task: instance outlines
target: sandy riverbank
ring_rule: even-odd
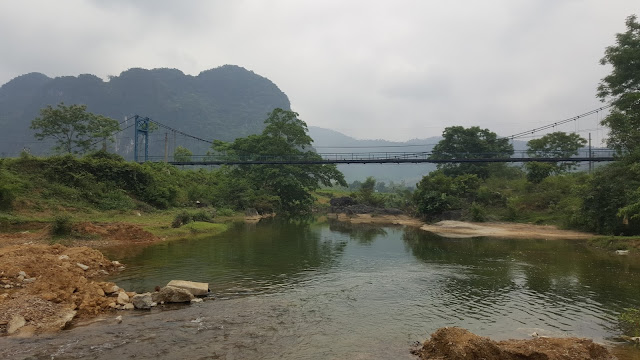
[[[434,224],[429,224],[414,218],[404,215],[382,215],[360,214],[351,215],[341,214],[331,214],[331,217],[341,221],[357,224],[369,223],[369,224],[392,225],[402,225],[416,227],[429,232],[445,237],[459,238],[478,237],[512,238],[525,239],[588,239],[595,236],[591,234],[568,230],[562,230],[552,226],[515,223],[476,223],[446,220],[438,222]]]

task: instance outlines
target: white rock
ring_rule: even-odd
[[[18,281],[23,281],[25,278],[25,276],[21,275],[20,274],[17,278]]]
[[[146,293],[142,294],[138,294],[132,297],[131,301],[135,308],[140,309],[150,309],[153,305],[152,297],[151,293]]]
[[[116,322],[119,323],[117,324],[122,323],[122,316],[120,315],[116,317]]]
[[[8,284],[4,285],[5,290],[6,289],[9,289],[13,287],[12,285]]]
[[[71,258],[67,255],[63,255],[65,254],[61,255],[57,258],[60,260],[68,260]]]
[[[26,278],[28,279],[24,279],[23,282],[24,283],[32,283],[36,281],[36,278]]]
[[[629,250],[616,250],[616,254],[619,255],[627,255],[629,254]]]
[[[106,270],[102,269],[100,269],[99,272],[100,273],[104,275],[109,275],[109,274]]]
[[[156,302],[152,302],[151,305],[151,307],[156,307],[158,304]]]
[[[128,295],[124,292],[119,292],[118,295],[116,302],[120,305],[124,305],[128,303],[129,303],[130,299]]]
[[[27,275],[26,272],[23,271],[19,271],[18,276],[22,276],[26,278],[29,276]]]
[[[7,325],[7,334],[11,335],[21,328],[26,324],[26,320],[20,315],[14,315],[10,320]]]
[[[76,263],[77,266],[81,268],[81,269],[85,271],[89,269],[89,266],[85,265],[81,263]]]
[[[199,298],[194,298],[193,300],[192,298],[190,302],[193,303],[198,303],[203,302],[203,299]]]
[[[122,264],[118,261],[114,260],[113,262],[112,260],[112,264],[116,266],[118,266]]]
[[[209,292],[208,283],[195,282],[179,280],[172,280],[166,285],[171,287],[180,288],[188,291],[195,296],[201,296],[205,295]]]
[[[126,310],[133,310],[135,308],[134,304],[130,303],[126,303],[128,304],[123,305],[123,309]]]
[[[105,292],[110,294],[118,292],[120,289],[117,285],[113,285],[113,286],[109,291],[105,291]]]

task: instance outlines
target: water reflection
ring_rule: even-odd
[[[362,244],[371,244],[377,237],[384,236],[388,234],[385,228],[375,224],[369,224],[365,223],[361,224],[354,224],[338,221],[334,219],[329,219],[328,222],[330,231],[349,235],[351,239],[355,240]]]
[[[290,285],[307,272],[329,266],[343,252],[347,241],[335,241],[325,238],[308,222],[284,222],[277,220],[269,220],[256,224],[237,224],[222,235],[206,239],[172,241],[144,249],[142,253],[129,257],[122,258],[123,262],[131,266],[126,272],[112,280],[124,287],[139,292],[148,291],[156,285],[163,285],[172,279],[184,279],[195,281],[209,282],[213,292],[218,295],[229,295],[246,293],[253,294],[274,290],[281,287]]]

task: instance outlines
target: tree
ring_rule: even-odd
[[[434,219],[446,211],[462,209],[467,203],[471,203],[480,185],[480,181],[477,175],[473,174],[467,174],[454,177],[445,175],[442,171],[435,171],[425,176],[417,185],[413,198],[416,208],[418,214],[429,219]]]
[[[568,134],[564,132],[555,132],[545,135],[538,139],[532,139],[527,144],[528,148],[527,153],[530,157],[549,158],[567,158],[578,154],[579,149],[583,147],[587,144],[587,140],[574,133]],[[553,174],[558,174],[575,169],[577,162],[550,163],[546,162],[530,162],[525,164],[527,171],[527,178],[534,183],[539,183],[545,178]]]
[[[597,96],[603,101],[609,100],[612,106],[611,113],[601,121],[602,125],[610,128],[607,144],[610,147],[624,153],[640,150],[640,26],[635,15],[631,15],[626,20],[627,32],[616,34],[616,44],[606,48],[604,57],[599,61],[603,65],[612,65],[612,72],[603,78],[599,84]]]
[[[184,147],[180,146],[179,146],[175,149],[174,154],[174,160],[178,162],[186,162],[191,161],[192,153],[190,150]]]
[[[113,133],[119,130],[119,125],[117,121],[104,116],[90,113],[86,111],[86,105],[72,105],[66,106],[61,102],[55,109],[50,105],[40,110],[40,116],[32,121],[30,128],[38,131],[33,135],[39,140],[43,140],[47,138],[55,139],[56,146],[53,149],[58,152],[73,154],[83,154],[95,149],[97,144],[108,141],[113,141]]]
[[[343,186],[347,186],[342,173],[338,171],[335,165],[319,164],[308,164],[302,165],[282,164],[280,165],[242,165],[234,167],[234,176],[249,180],[255,190],[262,198],[271,201],[275,196],[279,203],[273,205],[278,211],[287,215],[300,215],[309,213],[313,202],[311,191],[318,189],[320,185],[332,186],[334,181]],[[298,113],[277,108],[273,110],[265,121],[266,126],[262,134],[239,138],[230,143],[219,141],[214,142],[213,149],[228,159],[245,159],[249,160],[276,159],[321,160],[320,156],[312,150],[311,145],[313,139],[309,136],[306,123],[298,118]]]
[[[477,126],[466,128],[460,126],[446,127],[443,133],[443,138],[439,143],[435,145],[432,151],[431,159],[463,159],[486,158],[499,158],[510,157],[513,153],[513,147],[509,142],[507,138],[498,138],[495,133]],[[446,176],[456,176],[464,174],[475,174],[481,178],[488,178],[492,172],[500,167],[504,167],[504,164],[470,163],[442,163],[437,166]]]

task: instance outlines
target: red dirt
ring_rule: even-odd
[[[605,347],[587,339],[573,338],[545,338],[541,337],[528,340],[509,340],[497,342],[493,341],[488,338],[478,336],[462,328],[447,327],[439,329],[431,335],[431,339],[426,341],[422,347],[413,351],[420,359],[441,360],[471,360],[475,359],[498,360],[569,360],[578,359],[607,360],[616,359]]]

